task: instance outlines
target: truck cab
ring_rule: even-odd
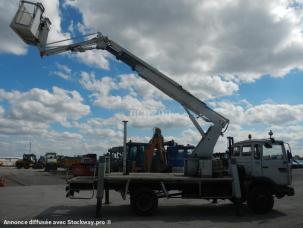
[[[248,201],[248,204],[255,204],[257,199],[252,196],[254,192],[258,192],[263,191],[263,196],[259,199],[264,201],[264,193],[268,200],[273,207],[273,196],[280,198],[284,197],[286,195],[290,196],[294,195],[294,190],[292,186],[292,177],[291,165],[288,158],[288,153],[291,153],[290,148],[287,150],[286,143],[280,140],[276,140],[271,137],[267,139],[252,139],[250,136],[248,140],[241,141],[234,143],[231,147],[230,154],[232,159],[236,160],[238,167],[240,181],[241,185],[242,201]]]

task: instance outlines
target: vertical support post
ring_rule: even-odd
[[[109,199],[109,191],[107,188],[105,191],[105,203],[106,205],[110,204]]]
[[[102,216],[102,203],[104,188],[104,178],[105,164],[105,160],[104,156],[100,156],[99,158],[98,173],[97,193],[96,199],[97,197],[96,213],[96,217],[98,218]]]
[[[105,173],[110,173],[110,156],[108,155],[105,156],[105,160],[106,166]]]
[[[110,157],[108,154],[106,157],[105,155],[106,166],[105,173],[108,174],[110,173]],[[105,190],[105,202],[103,203],[108,204],[109,204],[109,191],[107,187]]]
[[[127,151],[126,147],[127,135],[127,122],[129,122],[125,120],[123,121],[122,121],[124,125],[124,133],[123,148],[123,175],[127,175],[128,174],[127,171]]]
[[[228,155],[230,159],[233,153],[233,147],[232,147],[234,143],[234,138],[232,137],[227,137],[228,141]]]
[[[233,196],[235,200],[236,210],[237,215],[240,215],[241,203],[241,196],[242,198],[241,192],[241,188],[239,176],[237,164],[236,159],[231,159],[230,162],[231,168],[231,172],[233,179],[232,185],[233,189]]]

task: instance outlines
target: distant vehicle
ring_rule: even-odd
[[[37,163],[37,159],[35,154],[23,154],[23,158],[18,160],[17,160],[15,164],[16,168],[21,169],[21,168],[30,169],[28,168],[35,166],[33,165]]]
[[[64,157],[66,156],[62,155],[57,155],[57,164],[58,168],[64,168],[63,165]]]
[[[44,156],[40,156],[40,157],[36,163],[34,164],[32,168],[35,169],[44,169],[45,165],[45,157]]]
[[[23,168],[27,169],[31,168],[36,169],[43,169],[45,165],[44,157],[42,156],[41,155],[38,161],[37,158],[35,154],[24,154],[23,157],[23,159],[20,159],[15,162],[15,167],[19,169]]]
[[[164,142],[164,147],[165,147],[168,166],[172,169],[173,172],[183,172],[184,160],[187,159],[188,155],[193,151],[194,147],[193,145],[180,145],[176,143],[172,140],[173,141]],[[144,153],[146,146],[147,148],[148,143],[136,142],[129,141],[126,145],[127,145],[127,154],[128,158],[127,159],[128,163],[127,165],[127,169],[132,172],[144,172]],[[113,147],[108,150],[108,155],[110,155],[111,171],[114,172],[122,172],[122,157],[123,149],[122,145],[117,147]],[[156,166],[159,166],[159,161],[160,161],[158,152],[153,155],[153,160],[152,167],[151,171],[154,172],[160,169]]]
[[[71,167],[73,177],[74,176],[92,176],[95,174],[95,170],[97,162],[97,155],[95,154],[86,154],[81,157],[80,163],[73,164]]]
[[[303,160],[293,160],[292,163],[292,168],[294,169],[303,168]]]
[[[4,166],[8,167],[10,166],[14,167],[16,162],[16,161],[22,159],[19,157],[1,157],[0,160],[0,166]]]
[[[81,158],[81,156],[73,157],[64,156],[64,158],[58,163],[58,167],[68,169],[66,170],[71,170],[73,165],[78,164],[80,164]]]
[[[57,157],[56,153],[52,152],[49,152],[45,154],[45,171],[47,172],[53,170],[57,170],[58,165],[57,161]]]

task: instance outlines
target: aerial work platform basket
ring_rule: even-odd
[[[10,26],[19,36],[24,42],[28,44],[37,46],[41,49],[44,49],[47,41],[48,31],[49,33],[51,23],[49,19],[42,16],[45,10],[41,3],[35,3],[27,1],[20,1],[19,7],[17,12],[10,25]]]

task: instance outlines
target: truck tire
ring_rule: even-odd
[[[247,202],[249,208],[254,212],[258,214],[263,214],[268,212],[271,210],[272,210],[274,204],[274,200],[272,195],[269,190],[265,187],[261,186],[256,186],[258,187],[255,187],[248,193]]]
[[[152,189],[148,188],[140,188],[131,193],[131,197],[130,202],[131,202],[131,206],[133,210],[137,215],[144,216],[151,215],[156,209],[158,205],[158,199],[156,195]]]

